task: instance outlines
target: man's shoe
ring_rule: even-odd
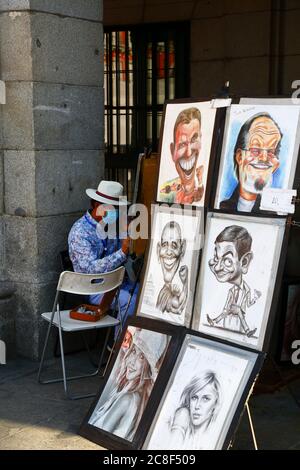
[[[247,337],[252,337],[255,333],[257,329],[257,328],[252,329],[254,330],[250,330],[246,333]]]
[[[214,320],[210,318],[210,317],[207,313],[207,320],[210,326],[214,326]]]

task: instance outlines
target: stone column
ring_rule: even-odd
[[[88,200],[85,195],[85,188],[97,185],[104,172],[103,137],[103,55],[102,0],[9,0],[0,2],[0,79],[6,83],[6,105],[0,105],[1,130],[0,135],[0,235],[1,239],[0,268],[0,339],[6,340],[9,354],[16,353],[36,360],[39,356],[42,338],[40,314],[44,311],[51,309],[60,267],[59,251],[67,248],[67,235],[72,224],[88,206]],[[11,303],[1,304],[1,290],[11,297]]]

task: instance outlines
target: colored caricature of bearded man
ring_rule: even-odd
[[[221,202],[220,208],[228,210],[237,210],[245,212],[250,212],[259,208],[260,197],[258,197],[262,192],[264,188],[272,186],[272,177],[279,167],[280,163],[279,158],[280,142],[282,138],[281,132],[277,124],[268,113],[259,113],[249,119],[242,127],[238,136],[234,151],[234,166],[238,180],[238,185],[229,199]]]
[[[196,108],[188,108],[179,113],[174,126],[173,142],[169,145],[173,161],[179,177],[164,184],[160,190],[161,201],[172,203],[190,204],[201,200],[204,192],[204,187],[202,181],[204,168],[203,165],[197,168],[197,163],[201,148],[201,112]]]

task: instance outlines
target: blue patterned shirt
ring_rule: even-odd
[[[69,255],[73,265],[74,271],[83,273],[92,274],[102,273],[111,271],[117,268],[126,262],[127,257],[123,252],[121,248],[121,244],[119,239],[110,239],[104,237],[104,233],[100,226],[87,211],[85,215],[75,222],[71,229],[68,239],[69,251]]]

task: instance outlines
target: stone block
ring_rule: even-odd
[[[37,235],[38,251],[37,270],[39,278],[39,282],[56,282],[58,274],[61,272],[61,263],[59,255],[60,252],[68,248],[68,234],[73,224],[83,213],[78,214],[66,215],[59,216],[45,217],[37,218]]]
[[[143,22],[143,5],[139,5],[127,6],[122,5],[122,7],[118,8],[111,8],[105,6],[103,14],[103,23],[105,26],[118,24],[119,25],[137,24]]]
[[[4,341],[5,342],[6,350],[6,362],[16,356],[16,335],[15,322],[11,317],[9,320],[3,321],[1,319],[1,313],[0,315],[0,340]],[[0,365],[0,367],[5,367],[2,365]]]
[[[71,151],[63,150],[55,151],[5,151],[5,206],[6,214],[32,217],[64,214],[85,211],[89,204],[89,200],[84,192],[87,187],[97,187],[98,183],[104,175],[104,153],[97,150],[77,150]]]
[[[66,16],[75,17],[97,21],[102,21],[102,6],[103,2],[98,0],[33,0],[29,0],[31,10],[41,11]]]
[[[26,149],[30,150],[34,148],[34,138],[33,121],[32,102],[33,84],[29,82],[6,82],[6,94],[7,92],[6,104],[2,106],[3,129],[3,145],[5,149]]]
[[[6,214],[24,216],[36,216],[36,179],[35,156],[35,151],[16,151],[10,150],[4,152],[4,167],[5,189],[4,197]]]
[[[129,7],[136,6],[134,7],[142,6],[145,0],[104,0],[104,12],[108,9],[118,9],[124,7]],[[157,1],[161,4],[164,3],[164,0],[153,0],[152,1],[152,3],[157,3]],[[147,3],[151,3],[151,1],[149,0],[148,1]],[[181,1],[183,0],[179,0],[177,1]]]
[[[16,345],[17,355],[35,360],[38,360],[39,356],[40,348],[40,337],[39,326],[40,322],[37,320],[34,321],[30,319],[23,320],[20,319],[16,324]]]
[[[198,0],[195,5],[195,8],[193,14],[193,18],[221,17],[224,13],[224,1],[222,0]]]
[[[255,57],[257,58],[234,59],[225,61],[225,70],[224,74],[226,80],[230,80],[230,90],[232,94],[242,95],[247,96],[268,95],[269,85],[269,59],[266,57]]]
[[[75,150],[73,151],[44,151],[36,152],[36,207],[38,216],[43,216],[64,214],[80,212],[84,212],[89,207],[89,200],[85,193],[86,188],[91,187],[97,187],[104,174],[104,157],[103,152],[91,150]]]
[[[285,9],[294,9],[292,10],[300,9],[300,7],[299,0],[285,0],[283,7]]]
[[[0,219],[0,281],[4,280],[5,278],[5,230],[5,225],[3,216],[1,214]]]
[[[79,218],[82,214],[72,214],[59,216],[35,218],[10,216],[6,215],[3,217],[5,226],[5,253],[6,273],[8,280],[13,282],[48,283],[56,282],[58,275],[61,271],[61,265],[59,253],[67,248],[67,240],[70,229],[75,220]]]
[[[227,57],[247,57],[268,55],[270,48],[269,40],[270,40],[270,12],[259,12],[257,13],[253,13],[225,16],[225,49]],[[254,75],[256,76],[257,72],[255,70]]]
[[[0,151],[0,217],[2,214],[4,209],[3,205],[4,197],[4,153],[1,149]]]
[[[300,9],[298,10],[285,11],[284,16],[284,25],[285,23],[284,29],[285,33],[284,38],[284,44],[283,49],[285,55],[300,54],[300,42],[299,31],[300,13]]]
[[[30,14],[26,12],[20,12],[15,16],[11,13],[6,13],[0,14],[0,44],[1,66],[1,76],[2,80],[12,80],[27,81],[32,80],[32,70],[31,41]]]
[[[29,6],[30,0],[1,0],[0,7],[0,11],[12,11],[25,10],[29,8]]]
[[[33,322],[40,319],[40,315],[44,312],[51,311],[55,297],[58,275],[56,282],[48,284],[38,284],[27,282],[14,283],[15,295],[15,314],[16,322],[28,320],[32,320]]]
[[[224,62],[220,60],[219,61],[210,61],[192,62],[191,67],[191,95],[211,98],[213,94],[214,95],[220,90],[224,83],[226,78],[224,75]]]
[[[23,0],[1,0],[0,7],[0,11],[11,11],[28,10],[28,9],[67,16],[74,17],[96,21],[102,21],[102,1],[96,0]]]
[[[12,284],[7,282],[1,282],[0,289],[0,340],[4,341],[6,346],[6,359],[8,360],[16,356],[15,333],[16,302],[14,286]]]
[[[192,21],[191,26],[191,61],[218,59],[222,59],[225,54],[224,27],[224,18],[207,18],[198,20]]]
[[[61,149],[99,149],[103,147],[103,87],[76,86],[60,85],[55,84],[35,83],[33,86],[33,102],[34,124],[35,147],[37,150],[46,149],[48,150]]]
[[[257,11],[268,11],[271,9],[271,5],[272,1],[270,0],[243,0],[242,2],[238,0],[224,0],[226,1],[221,0],[224,4],[224,9],[226,14],[237,13],[245,13]],[[257,31],[255,29],[255,34]]]
[[[162,3],[156,6],[146,3],[143,18],[144,22],[160,22],[179,21],[183,21],[190,20],[193,9],[194,3],[193,1],[186,1],[179,3],[172,3],[174,2],[166,3]]]
[[[300,81],[300,53],[299,55],[287,56],[283,58],[281,69],[282,78],[282,82],[283,88],[282,93],[288,96],[290,96],[297,90],[297,97],[300,98],[300,85],[298,82],[297,88],[292,88],[292,83],[296,80]]]
[[[101,23],[91,22],[65,17],[37,13],[31,15],[32,54],[33,74],[33,80],[36,81],[72,84],[78,85],[103,86],[103,55],[101,51],[103,50],[103,29]]]
[[[40,281],[37,269],[37,259],[38,253],[36,219],[27,217],[21,217],[4,215],[3,218],[5,234],[5,257],[6,273],[9,280],[14,282],[18,281],[23,282],[29,281],[36,282]]]

